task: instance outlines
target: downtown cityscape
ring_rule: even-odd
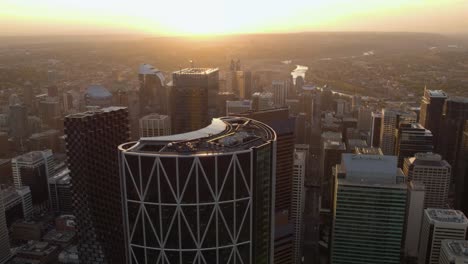
[[[451,24],[447,21],[461,21],[457,9],[468,8],[462,1],[447,1],[446,6],[431,0],[419,6],[398,0],[399,15],[395,15],[392,4],[371,4],[363,12],[375,12],[399,21],[389,24],[375,18],[374,24],[309,24],[295,30],[270,22],[270,16],[258,15],[269,27],[256,28],[252,15],[245,10],[245,21],[229,20],[236,9],[226,2],[223,23],[197,31],[203,20],[218,16],[205,13],[206,18],[187,17],[177,24],[162,14],[160,20],[149,20],[146,11],[142,11],[141,20],[163,25],[172,21],[174,34],[127,30],[135,25],[124,16],[114,29],[91,14],[112,3],[94,3],[87,27],[78,17],[87,0],[72,13],[72,7],[57,1],[58,8],[76,19],[75,24],[56,13],[51,0],[36,8],[44,12],[40,22],[44,29],[39,35],[26,6],[36,6],[31,1],[6,1],[4,6],[8,12],[0,13],[11,27],[0,26],[0,264],[427,264],[468,264],[468,66],[468,20]],[[416,20],[410,25],[404,24],[405,18],[415,7],[438,23],[430,20],[424,28]],[[330,11],[334,4],[347,5],[349,14],[357,14],[346,1],[331,0],[327,5],[320,1],[305,6]],[[105,17],[135,11],[124,0]],[[431,13],[436,8],[447,11],[450,6],[454,19],[442,18]],[[279,16],[276,2],[262,10]],[[15,9],[30,20],[19,22]],[[237,25],[252,24],[252,30],[237,29]],[[168,2],[160,8],[178,8]],[[332,12],[338,21],[346,16]],[[187,1],[186,7],[202,12]],[[61,31],[68,25],[71,31]]]

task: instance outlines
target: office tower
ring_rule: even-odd
[[[5,209],[3,199],[3,192],[4,191],[0,190],[0,263],[6,263],[6,262],[11,256],[10,246],[9,239],[9,232],[7,226],[5,213]]]
[[[335,100],[334,101],[334,109],[336,116],[340,117],[344,116],[345,113],[347,113],[347,109],[346,108],[347,102],[345,100],[341,99],[337,99]]]
[[[29,135],[27,110],[25,106],[17,104],[13,105],[10,105],[9,110],[9,114],[8,121],[9,119],[10,136],[14,138],[16,142],[17,141],[20,142],[26,139]]]
[[[48,206],[49,195],[48,186],[48,178],[53,175],[54,171],[53,171],[55,164],[51,149],[43,151],[33,151],[16,157],[11,160],[14,184],[15,188],[20,188],[24,186],[29,186],[31,190],[32,200],[34,208],[39,211],[47,208]]]
[[[62,98],[63,108],[64,112],[68,112],[74,108],[74,100],[73,96],[72,91],[68,91],[64,93],[63,94]]]
[[[253,94],[252,95],[252,109],[255,111],[259,111],[266,110],[274,108],[273,95],[272,93],[266,92],[257,92]]]
[[[441,245],[441,252],[438,264],[468,264],[468,240],[456,240],[448,239],[446,240],[442,240]]]
[[[409,259],[414,259],[418,257],[418,250],[420,234],[421,227],[421,223],[423,218],[425,195],[425,188],[424,184],[414,181],[408,181],[408,194],[406,215],[406,219],[404,228],[405,232],[404,249],[405,256]]]
[[[432,132],[434,136],[434,143],[436,151],[438,151],[439,147],[437,143],[440,136],[441,136],[440,129],[441,125],[444,106],[445,102],[447,98],[447,94],[441,90],[427,90],[425,87],[424,94],[421,101],[420,114],[419,122],[422,126],[426,128]]]
[[[367,107],[362,106],[358,108],[358,114],[357,127],[359,130],[366,131],[370,131],[373,119],[372,116],[372,110],[368,107]]]
[[[217,111],[219,114],[220,115],[225,115],[226,113],[226,102],[229,101],[236,101],[240,99],[234,93],[230,92],[219,92],[217,98],[218,102],[217,103]]]
[[[380,137],[382,121],[382,114],[378,112],[372,112],[371,117],[372,117],[371,126],[370,142],[372,147],[380,147]]]
[[[383,109],[382,113],[380,137],[380,147],[385,155],[395,155],[395,141],[396,137],[395,134],[401,123],[416,123],[416,113],[412,112],[404,112],[397,110]]]
[[[4,132],[0,132],[0,158],[3,158],[9,156],[9,144],[10,146],[8,139],[9,141],[8,133]]]
[[[165,136],[171,134],[171,122],[170,117],[166,115],[155,114],[151,114],[143,117],[139,120],[140,132],[140,137],[146,137]]]
[[[455,207],[461,209],[465,215],[468,215],[468,119],[465,123],[464,131],[462,139],[462,143],[460,146],[459,163],[459,167],[457,170],[456,175],[458,176],[456,180],[457,184],[455,186]]]
[[[332,192],[334,187],[333,170],[336,164],[339,164],[341,159],[341,155],[346,152],[346,145],[342,142],[338,140],[330,139],[324,139],[322,134],[321,154],[320,157],[321,158],[319,171],[321,180],[321,209],[326,212],[330,212],[332,205]]]
[[[342,127],[342,131],[343,139],[344,142],[347,142],[348,138],[347,135],[350,130],[352,131],[357,128],[357,119],[348,117],[344,117],[346,118],[343,118],[341,123]]]
[[[86,106],[95,107],[108,107],[112,105],[112,95],[109,90],[104,87],[105,86],[97,85],[92,85],[87,88],[87,89],[84,96],[85,104]]]
[[[141,64],[139,67],[139,76],[140,88],[139,92],[140,106],[140,114],[144,115],[152,113],[166,114],[168,110],[167,101],[168,97],[165,85],[165,78],[162,72],[155,68],[151,65],[147,64]]]
[[[48,179],[50,198],[51,210],[56,213],[66,214],[70,214],[73,212],[72,199],[72,187],[71,182],[70,171],[68,168],[64,168],[56,173],[56,174]]]
[[[32,83],[28,81],[24,84],[22,91],[23,95],[23,101],[25,106],[32,109],[34,107],[34,103],[33,103],[35,95],[35,94]]]
[[[286,81],[284,81],[274,80],[272,83],[271,90],[273,94],[273,101],[274,105],[279,106],[285,106],[285,101],[288,97],[288,88],[289,88]]]
[[[468,220],[464,214],[461,211],[449,209],[441,209],[429,208],[424,210],[424,215],[421,230],[421,235],[419,243],[419,253],[418,264],[438,264],[441,250],[441,242],[445,239],[450,239],[461,240],[465,239],[466,232],[468,225]]]
[[[468,98],[456,97],[452,97],[447,99],[445,104],[444,111],[444,115],[442,121],[441,128],[440,128],[443,133],[440,137],[438,143],[440,147],[440,154],[453,166],[454,170],[459,168],[458,159],[458,149],[461,144],[465,122],[468,118]],[[454,180],[456,181],[456,176]]]
[[[60,152],[60,137],[62,136],[60,130],[50,129],[39,133],[35,133],[31,135],[28,139],[28,149],[31,151],[40,151],[46,149],[50,149],[54,152]]]
[[[295,147],[294,158],[292,195],[291,204],[291,212],[290,217],[293,223],[294,227],[294,244],[293,263],[298,264],[302,263],[303,233],[303,215],[305,203],[305,192],[304,188],[306,172],[307,154],[309,149],[308,145],[296,145]]]
[[[3,192],[3,197],[2,195],[7,227],[9,228],[15,221],[24,219],[25,220],[30,220],[33,215],[33,210],[31,194],[30,188],[28,186],[24,186],[20,188],[11,187],[5,188],[0,191]]]
[[[396,135],[396,140],[395,153],[398,157],[398,165],[401,169],[403,167],[404,159],[412,157],[417,153],[423,153],[432,152],[434,148],[433,145],[433,136],[431,132],[420,125],[421,124],[414,123],[410,124],[404,123],[399,125],[398,131]]]
[[[243,71],[244,79],[244,88],[243,92],[242,89],[240,92],[241,98],[247,99],[251,99],[251,98],[253,91],[253,85],[252,72],[250,71]]]
[[[217,96],[219,92],[218,80],[219,78],[219,73],[217,68],[187,68],[173,73],[173,87],[171,88],[170,111],[172,130],[174,134],[187,132],[200,129],[208,125],[211,119],[217,116]]]
[[[250,100],[243,100],[239,101],[226,101],[226,110],[225,114],[226,116],[233,115],[250,111],[252,108],[252,101]]]
[[[336,176],[334,201],[331,252],[331,264],[368,263],[391,263],[400,264],[401,253],[407,201],[407,185],[399,180],[404,176],[397,166],[397,158],[393,156],[371,155],[343,154],[341,164],[336,165],[335,178]]]
[[[76,217],[78,244],[78,251],[81,263],[121,263],[126,257],[124,238],[120,183],[117,146],[129,140],[128,111],[126,107],[110,107],[98,110],[70,115],[65,118],[65,129],[67,154],[72,186],[73,213]]]
[[[449,163],[443,159],[440,155],[432,153],[416,153],[414,157],[406,158],[404,162],[403,170],[409,181],[416,181],[424,184],[426,193],[425,196],[424,208],[448,208],[448,198],[451,174],[452,169]]]
[[[45,99],[39,102],[39,106],[38,108],[39,112],[39,116],[43,124],[48,126],[50,128],[57,128],[59,124],[59,122],[61,118],[61,107],[57,97],[46,97]]]
[[[362,99],[361,96],[355,95],[352,98],[351,103],[351,107],[352,111],[354,111],[358,110],[359,107],[360,109]]]
[[[134,142],[120,145],[120,158],[126,233],[129,263],[272,263],[273,219],[276,134],[270,127],[257,121],[245,118],[228,118],[214,119],[208,127],[187,133],[158,138],[141,138],[138,143]]]

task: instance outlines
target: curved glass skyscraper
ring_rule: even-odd
[[[213,120],[209,126],[200,130],[177,135],[148,138],[142,138],[137,142],[127,143],[120,146],[120,158],[128,255],[131,263],[272,263],[273,223],[276,135],[272,129],[260,122],[245,118],[222,118]]]

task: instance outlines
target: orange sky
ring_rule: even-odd
[[[66,0],[0,0],[0,35],[94,34],[109,33],[143,33],[161,35],[184,35],[283,32],[318,31],[400,31],[421,32],[468,33],[468,0],[325,0],[195,0],[162,0]]]

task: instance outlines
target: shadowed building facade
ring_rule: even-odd
[[[126,245],[130,264],[157,263],[220,263],[268,264],[273,263],[274,191],[276,135],[271,128],[260,122],[245,118],[227,118],[213,119],[211,125],[196,131],[169,136],[142,138],[137,142],[126,143],[120,146],[120,162],[123,191],[123,205],[125,213]]]
[[[124,240],[122,209],[117,147],[122,143],[129,141],[128,109],[123,107],[110,107],[99,110],[70,115],[65,118],[65,124],[66,146],[72,186],[73,213],[76,217],[78,244],[78,252],[81,263],[125,263],[126,254]]]

